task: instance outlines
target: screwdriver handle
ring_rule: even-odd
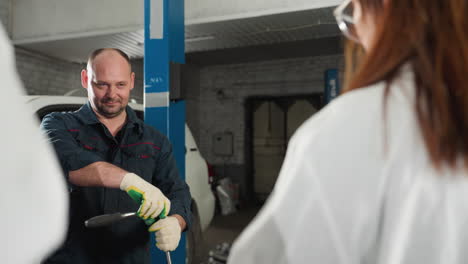
[[[147,226],[149,226],[156,222],[156,219],[152,218],[149,218],[145,220],[144,221]],[[166,207],[164,207],[159,216],[159,219],[163,219],[166,218]]]

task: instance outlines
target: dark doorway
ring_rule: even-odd
[[[248,167],[248,189],[251,197],[260,202],[264,202],[273,189],[285,156],[289,140],[300,125],[318,111],[322,105],[322,94],[310,94],[308,95],[302,95],[283,97],[252,97],[247,100],[247,133],[246,160]]]

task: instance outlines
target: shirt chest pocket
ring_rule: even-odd
[[[124,169],[129,171],[135,173],[146,180],[146,181],[151,182],[153,173],[157,168],[156,163],[158,159],[159,155],[159,149],[151,143],[135,143],[137,144],[132,144],[121,146],[121,149],[123,157],[122,161]]]
[[[99,155],[100,157],[105,158],[105,154],[108,148],[101,138],[90,133],[86,131],[81,131],[77,134],[76,140],[81,149],[90,153],[91,154]]]

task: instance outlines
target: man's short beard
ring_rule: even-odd
[[[119,115],[120,115],[124,110],[125,112],[126,106],[122,106],[117,112],[108,112],[105,107],[104,107],[101,105],[97,105],[97,107],[96,107],[99,113],[100,114],[105,117],[107,118],[111,118],[115,117]]]

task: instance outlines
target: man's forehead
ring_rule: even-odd
[[[123,76],[126,78],[107,78],[93,74],[91,80],[93,82],[99,82],[112,83],[116,82],[115,83],[119,82],[118,83],[122,82],[123,83],[128,83],[130,80],[130,75],[127,79],[127,76]]]
[[[99,71],[114,70],[112,71],[121,70],[128,70],[131,74],[131,64],[120,54],[114,50],[110,49],[102,52],[95,57],[92,61],[88,63],[88,69],[90,69],[94,72]]]
[[[118,68],[114,65],[108,68],[104,67],[98,67],[98,69],[94,69],[87,73],[91,75],[90,78],[93,82],[104,82],[108,83],[127,82],[131,80],[132,73],[129,68],[125,69]]]

